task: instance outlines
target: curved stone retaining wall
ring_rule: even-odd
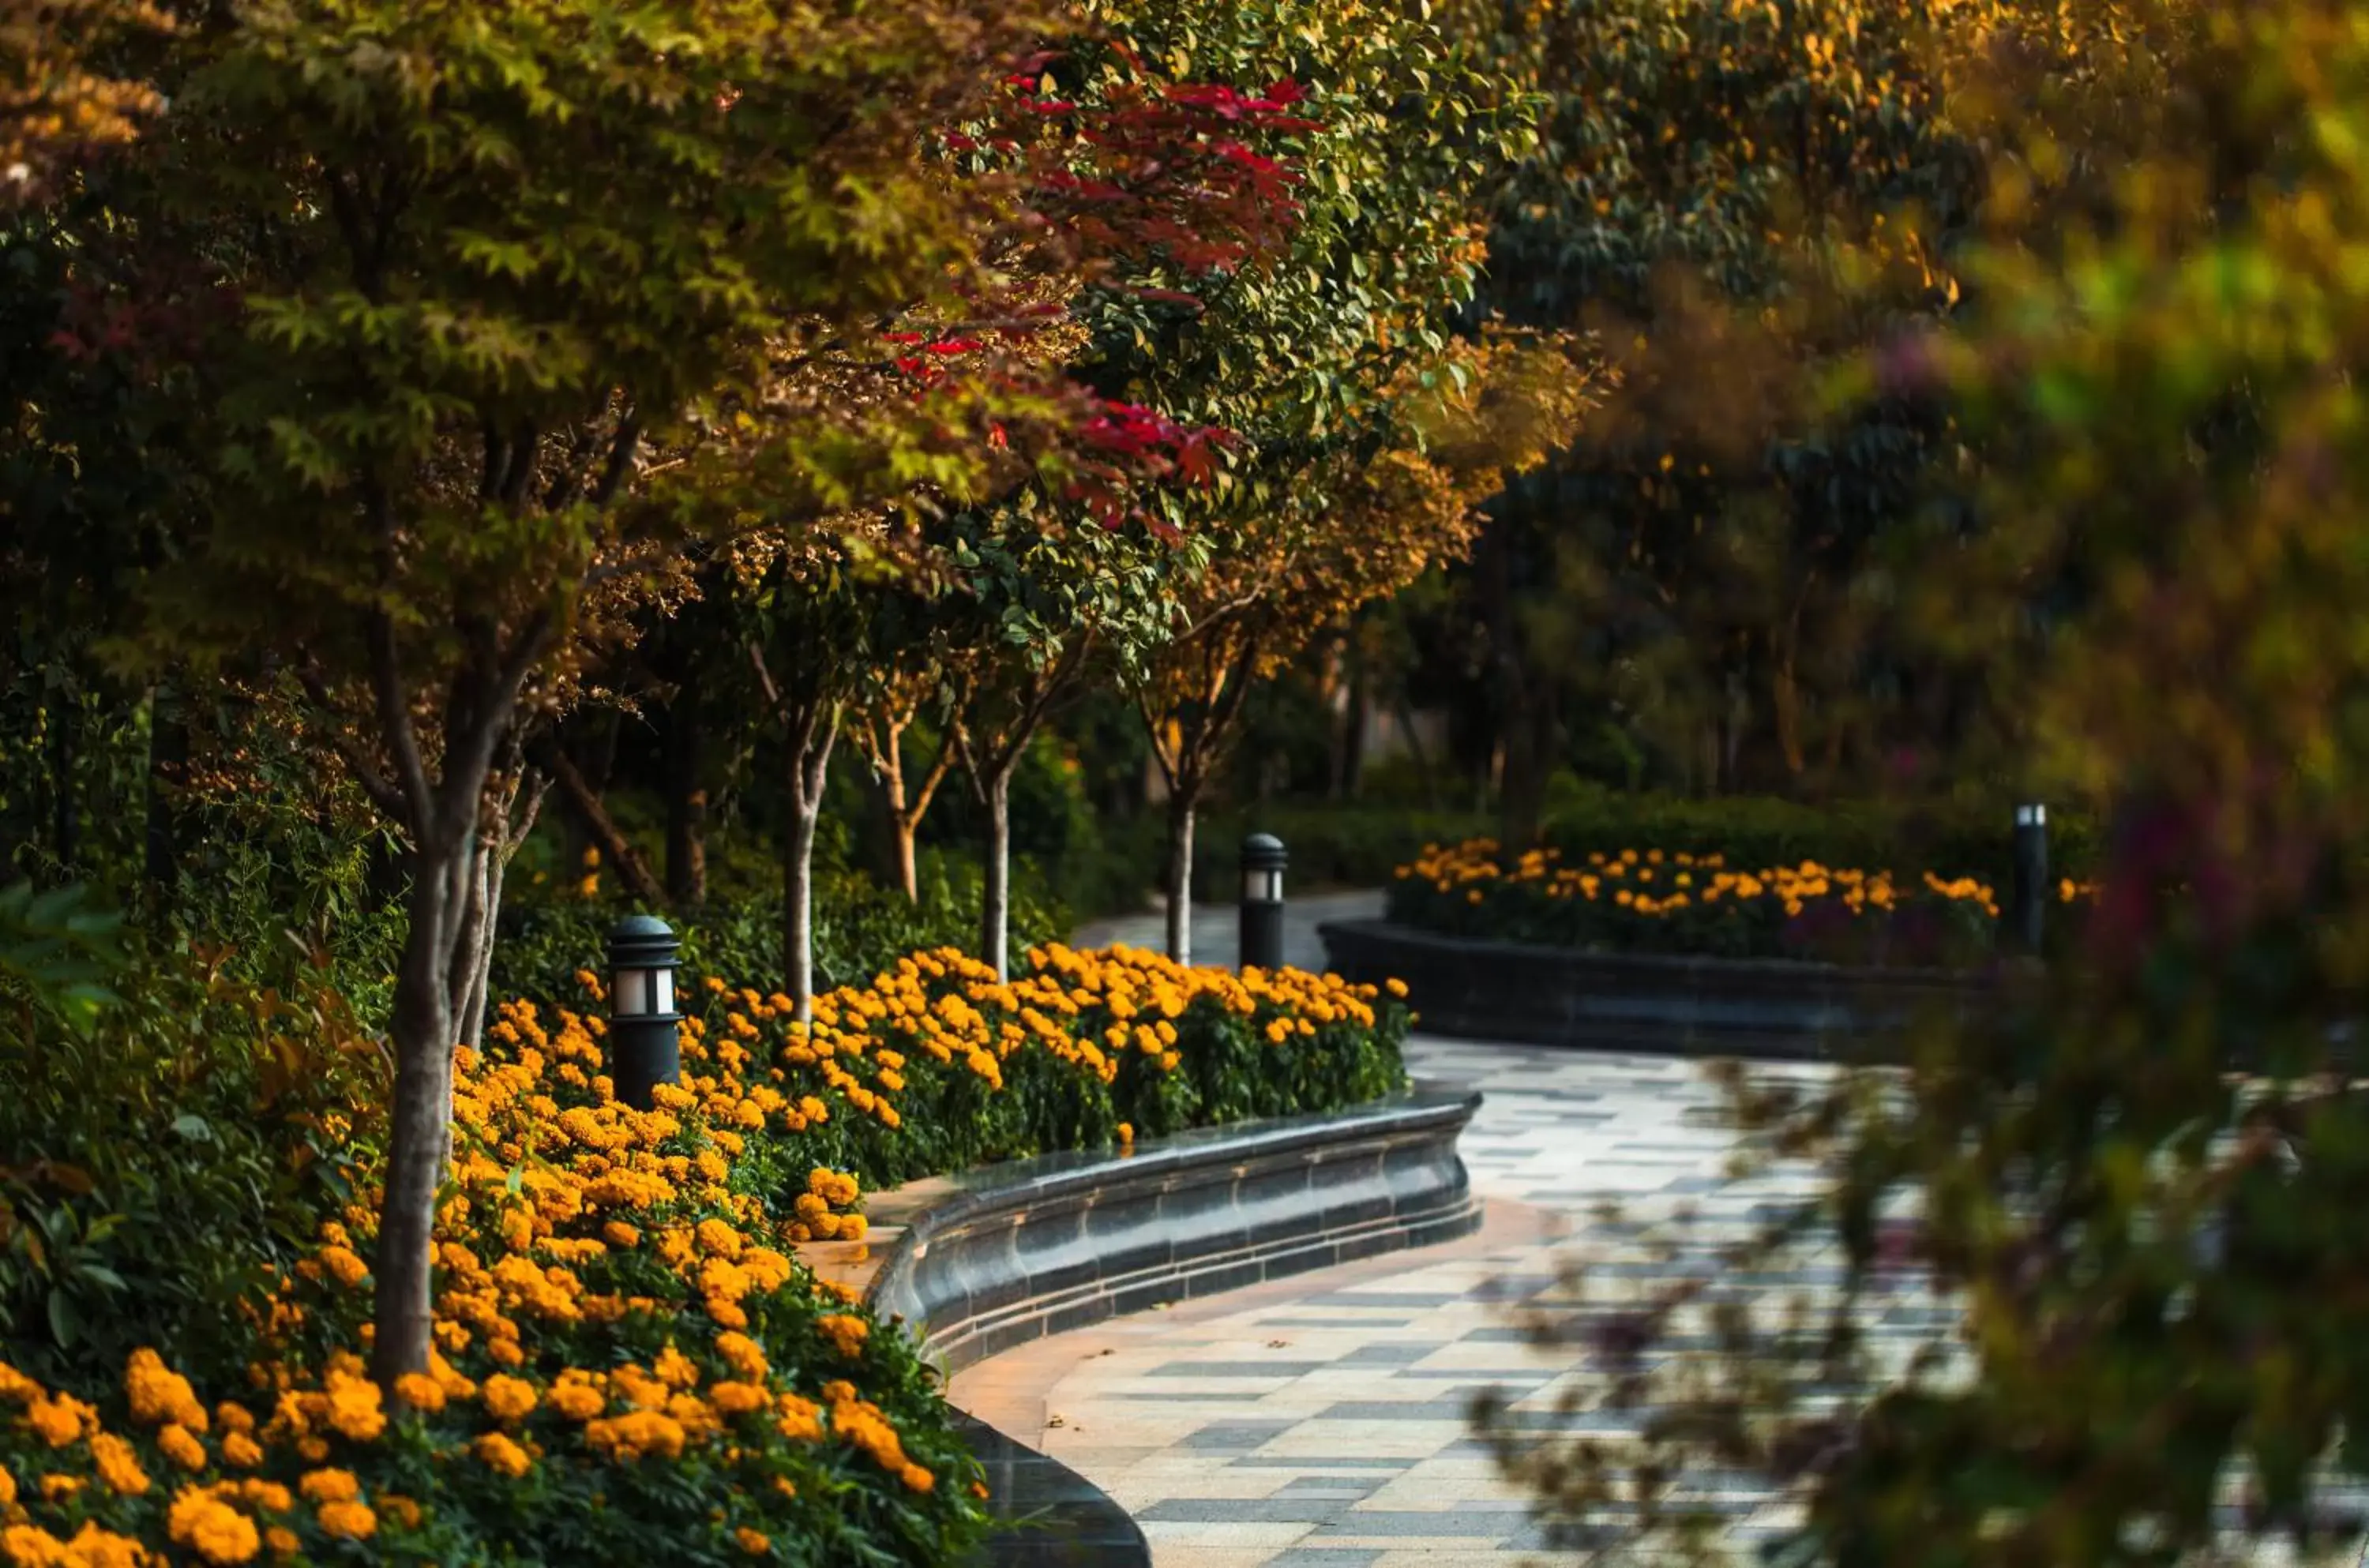
[[[913,1326],[930,1357],[949,1372],[1017,1344],[1144,1308],[1471,1233],[1482,1218],[1455,1143],[1482,1100],[1476,1092],[1416,1091],[1344,1112],[1202,1129],[1145,1143],[1127,1154],[1057,1154],[911,1184],[870,1200],[871,1243],[808,1243],[798,1250],[819,1275],[863,1289],[876,1310]],[[994,1537],[977,1568],[1149,1568],[1150,1555],[1139,1528],[1102,1492],[1057,1461],[966,1415],[963,1434],[987,1468],[990,1508],[1025,1526]]]
[[[2002,973],[1858,968],[1802,962],[1585,953],[1565,948],[1449,937],[1376,920],[1320,925],[1332,969],[1356,983],[1403,980],[1425,1030],[1459,1036],[1596,1049],[1785,1059],[1883,1060],[1896,1054],[1905,1026],[1934,1010],[1961,1016],[2002,996]]]
[[[1480,1101],[1472,1093],[1418,1091],[1342,1113],[1200,1129],[1149,1143],[1126,1155],[1050,1155],[943,1180],[888,1246],[868,1292],[875,1309],[919,1326],[925,1351],[950,1371],[1023,1342],[1153,1306],[1470,1233],[1482,1214],[1454,1146]]]

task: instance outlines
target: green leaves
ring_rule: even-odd
[[[120,913],[98,904],[89,889],[75,884],[37,893],[29,881],[0,888],[0,982],[18,990],[34,1007],[49,1013],[79,1032],[87,1032],[101,1012],[118,1000],[108,985],[124,963],[117,937],[122,921]]]

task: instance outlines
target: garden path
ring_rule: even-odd
[[[1385,895],[1379,889],[1326,893],[1290,898],[1286,907],[1284,959],[1290,967],[1319,972],[1326,968],[1324,947],[1315,932],[1318,924],[1336,921],[1380,918]],[[1192,912],[1193,958],[1198,964],[1232,967],[1239,952],[1239,908],[1231,903],[1197,904]],[[1164,951],[1164,913],[1155,910],[1096,921],[1080,928],[1072,939],[1077,946],[1090,948],[1119,944]]]
[[[1086,1475],[1140,1521],[1160,1568],[1507,1568],[1547,1544],[1467,1425],[1467,1402],[1484,1387],[1501,1387],[1538,1423],[1580,1370],[1526,1344],[1505,1305],[1551,1289],[1565,1250],[1582,1243],[1600,1276],[1658,1272],[1643,1255],[1635,1223],[1698,1205],[1709,1243],[1741,1234],[1768,1203],[1802,1188],[1798,1171],[1731,1185],[1722,1179],[1732,1143],[1696,1064],[1674,1059],[1597,1055],[1417,1037],[1407,1053],[1416,1077],[1479,1086],[1485,1102],[1460,1146],[1488,1215],[1482,1231],[1461,1242],[1338,1267],[1057,1335],[973,1366],[953,1379],[953,1402]],[[1737,1543],[1773,1530],[1783,1514],[1748,1492],[1729,1498]],[[1904,1299],[1876,1332],[1912,1345],[1930,1331],[1929,1308]],[[1826,1258],[1813,1253],[1802,1270],[1767,1284],[1813,1284]],[[1594,1212],[1607,1197],[1624,1203],[1630,1223],[1610,1224]],[[1624,1419],[1596,1412],[1577,1419],[1597,1430],[1619,1430]],[[1824,1069],[1789,1066],[1770,1070],[1813,1076]]]

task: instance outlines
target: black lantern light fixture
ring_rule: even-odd
[[[1244,839],[1241,852],[1242,884],[1240,910],[1239,961],[1242,968],[1277,969],[1283,966],[1284,875],[1288,857],[1284,844],[1271,834],[1254,833]]]
[[[2023,955],[2037,956],[2041,950],[2047,895],[2048,862],[2045,807],[2029,803],[2016,807],[2013,844],[2012,881],[2008,912],[2008,933],[2011,946]]]
[[[618,1099],[643,1111],[651,1107],[651,1092],[658,1083],[676,1083],[680,1071],[679,1013],[676,1009],[676,976],[680,941],[664,921],[640,914],[621,920],[612,930],[609,940],[612,1015],[610,1029],[611,1071]]]

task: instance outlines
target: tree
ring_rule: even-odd
[[[211,312],[167,346],[215,462],[184,557],[152,579],[143,646],[165,658],[200,658],[269,638],[307,687],[356,779],[405,834],[410,917],[390,1028],[398,1069],[376,1282],[375,1368],[383,1381],[426,1363],[429,1242],[450,1113],[452,974],[482,855],[486,791],[529,681],[566,642],[589,589],[651,568],[678,537],[738,529],[760,497],[769,517],[821,517],[924,479],[957,493],[985,445],[894,405],[808,420],[776,366],[946,292],[978,233],[971,205],[919,158],[920,132],[975,93],[983,54],[1035,20],[1001,7],[909,6],[784,18],[773,7],[719,0],[694,9],[359,3],[330,7],[292,1],[251,7],[190,36],[160,82],[174,103],[110,191],[151,266],[195,253],[212,265]]]
[[[1321,633],[1465,552],[1505,473],[1533,465],[1569,437],[1587,394],[1587,371],[1561,347],[1494,339],[1431,368],[1402,373],[1388,421],[1406,445],[1368,455],[1353,448],[1300,467],[1288,496],[1274,498],[1226,531],[1221,551],[1178,590],[1176,616],[1184,629],[1152,656],[1139,698],[1168,791],[1169,858],[1164,876],[1168,956],[1188,963],[1195,810],[1234,735],[1247,692],[1296,658]]]
[[[163,104],[153,86],[101,63],[104,56],[125,42],[170,27],[170,17],[145,0],[6,0],[0,6],[0,211],[54,195],[57,175],[75,158],[91,151],[130,141]]]
[[[1249,266],[1193,269],[1163,255],[1132,255],[1116,280],[1084,289],[1072,311],[1090,334],[1079,372],[1106,395],[1226,429],[1242,438],[1203,488],[1165,498],[1163,521],[1206,538],[1216,557],[1275,554],[1286,535],[1311,551],[1324,548],[1321,518],[1354,482],[1357,461],[1410,441],[1391,429],[1385,392],[1402,366],[1443,353],[1449,314],[1466,298],[1477,257],[1477,193],[1491,160],[1505,157],[1526,132],[1517,90],[1412,10],[1358,14],[1330,0],[1279,0],[1252,6],[1094,4],[1086,10],[1102,33],[1070,52],[1053,69],[1063,96],[1093,102],[1148,74],[1198,73],[1235,81],[1284,74],[1306,122],[1282,140],[1289,157],[1270,160],[1242,147],[1233,161],[1276,179],[1289,177],[1296,219],[1286,241]],[[1186,831],[1203,763],[1199,748],[1171,802]],[[1169,633],[1198,620],[1181,605]],[[1223,578],[1239,587],[1248,569]]]
[[[1619,388],[1563,458],[1510,489],[1477,551],[1467,584],[1487,633],[1505,757],[1502,837],[1527,842],[1574,704],[1615,713],[1662,710],[1646,738],[1704,787],[1809,783],[1815,739],[1839,762],[1847,736],[1871,753],[1874,711],[1854,695],[1871,669],[1883,606],[1866,577],[1882,540],[1914,510],[1928,466],[1955,452],[1944,412],[1914,400],[1856,405],[1847,418],[1815,407],[1815,369],[1857,353],[1908,321],[1945,318],[1961,292],[1948,255],[1979,192],[1980,159],[1940,111],[1946,63],[1926,45],[1937,26],[1975,33],[1974,15],[1915,0],[1821,0],[1784,6],[1564,0],[1508,32],[1503,45],[1551,97],[1539,148],[1502,188],[1481,300],[1518,324],[1598,328]],[[1877,271],[1883,289],[1833,287],[1851,269]]]
[[[1807,1512],[1795,1562],[2177,1563],[2226,1545],[2217,1505],[2242,1504],[2234,1534],[2351,1550],[2362,1528],[2330,1483],[2359,1470],[2369,1371],[2358,1342],[2368,1129],[2352,1034],[2369,948],[2361,777],[2368,755],[2359,520],[2369,491],[2357,367],[2369,321],[2346,264],[2369,222],[2358,148],[2369,54],[2351,6],[2284,0],[2244,10],[2182,5],[1998,6],[1958,52],[1971,75],[1951,107],[1996,147],[1963,318],[1952,331],[1855,366],[1839,399],[1900,382],[1954,394],[1981,467],[1965,481],[1984,532],[1917,589],[1968,642],[1985,637],[2032,710],[2026,786],[2100,804],[2117,826],[2102,891],[2072,967],[2035,980],[2022,1004],[1927,1037],[1913,1073],[1886,1086],[1857,1076],[1831,1093],[1745,1096],[1769,1149],[1824,1160],[1825,1190],[1771,1230],[1838,1230],[1848,1256],[1841,1299],[1791,1338],[1728,1312],[1720,1358],[1675,1358],[1649,1457],[1665,1475],[1746,1465],[1796,1487]],[[1917,1364],[1872,1387],[1859,1333],[1886,1279],[1921,1272],[1967,1308],[1963,1368]],[[1659,1300],[1620,1325],[1631,1366],[1642,1366],[1670,1318]],[[1604,1474],[1570,1446],[1557,1497],[1576,1504]],[[2033,591],[2069,571],[2082,589],[2051,617],[2031,614]],[[1856,1379],[1859,1399],[1803,1407]],[[1750,1268],[1767,1242],[1718,1264]]]

